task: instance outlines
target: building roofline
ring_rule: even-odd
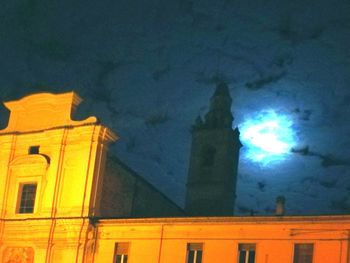
[[[90,220],[93,224],[104,225],[126,225],[130,224],[134,225],[157,224],[170,224],[168,225],[177,224],[185,224],[183,225],[192,224],[226,224],[230,223],[245,224],[254,224],[256,225],[269,223],[272,224],[292,224],[309,223],[313,224],[320,223],[329,223],[338,224],[342,222],[350,223],[350,214],[345,214],[343,215],[313,215],[273,216],[241,216],[219,217],[168,217],[140,218],[94,217],[58,217],[54,218],[48,217],[39,217],[17,218],[0,218],[0,221],[23,221],[50,220],[54,219],[59,220]]]
[[[200,224],[210,224],[214,223],[221,224],[231,223],[248,224],[261,224],[268,223],[277,224],[296,223],[300,224],[301,222],[314,223],[338,223],[341,221],[346,221],[350,224],[350,215],[318,215],[314,216],[310,215],[304,216],[306,215],[301,216],[295,215],[297,216],[241,216],[219,217],[174,217],[152,218],[95,218],[99,225],[100,224],[104,225],[113,224],[121,225],[128,224],[176,224],[174,223],[189,224],[197,223]]]

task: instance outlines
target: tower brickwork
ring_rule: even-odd
[[[234,207],[239,155],[239,150],[242,145],[239,140],[239,132],[237,128],[232,129],[233,116],[231,112],[231,106],[232,100],[230,96],[228,87],[225,83],[221,83],[217,87],[210,101],[210,108],[204,119],[198,117],[192,131],[192,143],[187,187],[186,206],[186,211],[189,215],[198,216],[228,216],[234,214]]]

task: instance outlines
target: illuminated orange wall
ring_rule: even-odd
[[[133,219],[123,220],[101,220],[98,226],[98,238],[95,257],[95,262],[112,262],[115,242],[129,242],[129,257],[130,263],[139,262],[186,263],[186,243],[203,243],[203,263],[226,263],[238,262],[238,243],[256,243],[256,263],[293,263],[293,244],[298,243],[314,243],[314,263],[349,263],[348,246],[350,223],[350,216],[343,217],[331,216],[329,217],[251,217],[205,218],[143,219],[137,220]]]

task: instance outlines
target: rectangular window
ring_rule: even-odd
[[[203,248],[203,244],[201,243],[190,243],[188,244],[187,245],[187,258],[186,263],[201,263],[202,261]]]
[[[18,213],[33,213],[34,209],[35,200],[37,185],[32,183],[30,184],[21,184],[20,187],[19,192],[20,190],[20,198],[19,202]]]
[[[251,243],[247,244],[240,244],[238,245],[239,255],[239,263],[255,263],[256,245]]]
[[[129,243],[116,243],[115,246],[115,250],[114,263],[127,263],[128,261],[128,253]]]
[[[39,150],[40,146],[30,146],[28,150],[28,154],[39,154]]]
[[[312,263],[313,257],[313,244],[309,243],[305,243],[303,244],[295,244],[294,247],[294,258],[293,263]]]

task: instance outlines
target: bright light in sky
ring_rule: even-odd
[[[277,113],[273,110],[265,110],[253,115],[251,117],[246,119],[239,127],[241,135],[240,138],[244,146],[246,155],[247,158],[253,161],[261,163],[265,165],[272,161],[279,161],[285,159],[290,150],[295,144],[295,133],[292,127],[293,123],[291,118],[286,115]]]

